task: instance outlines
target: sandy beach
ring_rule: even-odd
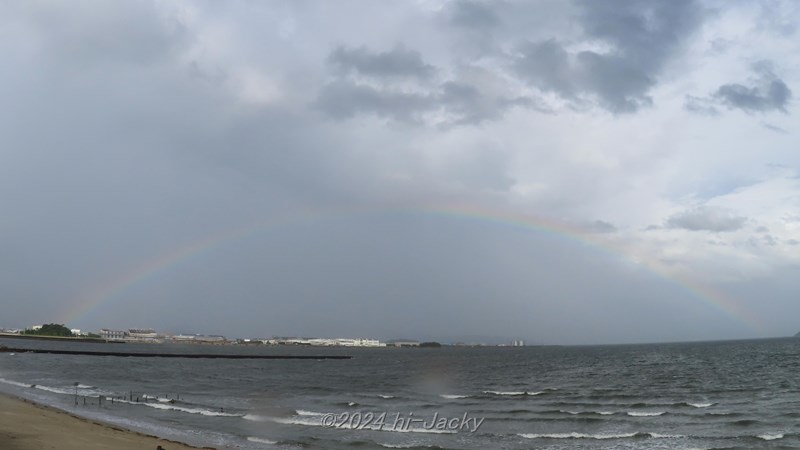
[[[106,450],[110,449],[121,450],[155,450],[160,446],[165,450],[185,450],[197,448],[127,430],[77,417],[65,412],[0,394],[0,450],[38,450],[47,449],[70,450]]]

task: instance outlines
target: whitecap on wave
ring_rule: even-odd
[[[491,391],[487,390],[482,392],[485,394],[495,395],[502,396],[534,396],[539,395],[545,393],[542,391]]]
[[[763,440],[773,440],[782,439],[785,435],[778,433],[774,434],[763,434],[756,436],[759,438]]]
[[[529,433],[521,434],[519,436],[530,439],[608,439],[619,439],[636,437],[637,433],[607,434],[597,433],[599,434],[589,434],[573,432],[569,433],[534,434]]]
[[[443,394],[439,396],[446,399],[457,399],[468,398],[471,396],[467,395],[463,395],[447,394]]]
[[[627,415],[635,417],[644,417],[659,416],[665,414],[665,412],[663,411],[648,412],[644,411],[640,412],[636,411],[631,411],[633,412],[627,412]]]
[[[521,437],[531,439],[594,439],[598,440],[613,439],[640,438],[666,439],[683,438],[686,436],[680,435],[670,435],[655,433],[640,432],[622,433],[612,434],[614,433],[602,433],[592,434],[572,432],[569,433],[535,434],[520,434]]]
[[[168,404],[157,403],[135,402],[107,397],[106,400],[118,403],[122,403],[134,405],[139,405],[162,410],[170,410],[192,414],[198,414],[206,416],[229,417],[242,417],[244,414],[229,413],[222,411],[217,411],[199,408],[190,408]]]
[[[271,445],[275,445],[279,442],[275,441],[272,441],[267,439],[255,437],[246,437],[249,442],[261,443]]]

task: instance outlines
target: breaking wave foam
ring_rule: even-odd
[[[609,434],[598,433],[596,434],[591,434],[573,432],[569,433],[535,434],[528,433],[524,434],[519,434],[519,436],[529,439],[592,439],[596,440],[615,439],[640,438],[667,439],[668,438],[683,438],[683,435],[668,435],[656,433],[640,432]]]
[[[763,440],[773,440],[782,439],[785,435],[778,433],[774,434],[763,434],[756,436],[759,438]]]
[[[446,399],[457,399],[468,398],[471,396],[467,395],[461,395],[447,394],[443,394],[439,396]]]
[[[485,394],[495,395],[502,396],[534,396],[539,395],[545,393],[542,391],[491,391],[487,390],[482,392]]]

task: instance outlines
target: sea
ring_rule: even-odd
[[[198,353],[348,355],[353,359],[257,360],[142,358],[21,353],[0,353],[0,390],[88,418],[199,446],[244,449],[693,449],[800,448],[800,338],[737,341],[598,346],[390,348],[316,348],[294,347],[60,343],[0,339],[0,345],[107,351]]]

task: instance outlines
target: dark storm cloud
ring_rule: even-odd
[[[761,61],[752,65],[752,70],[755,76],[751,78],[747,84],[735,83],[724,84],[705,98],[690,96],[686,97],[685,108],[692,112],[716,115],[718,111],[715,105],[724,106],[731,110],[738,109],[748,113],[765,113],[777,111],[787,113],[787,108],[792,96],[792,91],[783,80],[775,75],[772,63],[768,61]],[[764,126],[775,131],[780,131],[766,125]]]
[[[590,50],[570,51],[567,43],[554,39],[530,42],[521,45],[514,66],[517,73],[533,86],[554,93],[572,103],[590,100],[596,101],[598,105],[614,113],[631,113],[653,104],[649,91],[656,83],[665,64],[680,50],[681,46],[702,22],[704,15],[703,9],[691,0],[670,2],[653,1],[641,2],[579,2],[579,18],[584,34],[583,39],[588,43],[603,43],[611,48],[601,51]]]
[[[349,119],[362,114],[369,114],[411,124],[444,126],[467,125],[476,125],[486,121],[499,119],[508,109],[516,106],[542,110],[546,109],[533,99],[525,97],[510,99],[485,96],[473,86],[456,82],[445,82],[440,86],[423,93],[409,93],[389,87],[378,88],[346,80],[342,80],[325,85],[321,90],[313,106],[328,116],[337,120]],[[439,113],[445,115],[444,119],[428,119],[428,114]]]
[[[547,111],[536,99],[523,96],[508,98],[486,94],[472,84],[449,80],[438,83],[433,80],[425,80],[434,69],[423,61],[418,52],[398,47],[390,52],[372,53],[363,48],[353,52],[340,48],[333,51],[327,61],[336,68],[339,75],[337,80],[322,86],[313,105],[316,109],[337,120],[349,119],[362,114],[369,114],[402,122],[423,125],[449,126],[462,125],[476,125],[486,121],[500,119],[509,108],[521,107]],[[390,79],[398,76],[410,76],[418,79],[414,90],[409,90],[407,86],[398,86]],[[360,81],[342,68],[351,68],[362,75],[372,75],[378,78],[367,84]],[[399,52],[406,56],[386,56]],[[431,119],[430,114],[438,114],[437,118]]]
[[[407,49],[401,44],[388,51],[380,52],[371,52],[366,47],[352,48],[340,47],[331,52],[328,58],[328,63],[340,70],[345,72],[354,71],[364,76],[385,77],[414,77],[423,79],[431,76],[435,71],[434,67],[424,62],[419,52]]]
[[[735,231],[741,229],[744,225],[747,219],[736,215],[732,212],[721,208],[704,206],[688,210],[674,215],[667,219],[666,226],[669,228],[684,229],[692,231],[703,231],[722,232]]]
[[[497,15],[491,7],[497,4],[475,1],[462,0],[453,2],[449,6],[447,12],[450,22],[454,25],[471,29],[484,29],[491,28],[498,25],[500,21]]]
[[[767,80],[762,84],[754,86],[747,86],[740,84],[727,84],[720,87],[713,96],[731,109],[740,109],[746,112],[762,112],[779,111],[786,112],[786,107],[788,102],[791,97],[791,91],[785,83],[780,79]]]
[[[509,108],[519,107],[537,110],[541,112],[549,112],[548,108],[536,99],[523,96],[513,98],[497,97],[484,94],[479,89],[472,85],[459,82],[449,81],[440,85],[440,91],[436,98],[438,104],[442,106],[443,110],[452,116],[450,124],[457,125],[477,125],[483,122],[500,119]]]

